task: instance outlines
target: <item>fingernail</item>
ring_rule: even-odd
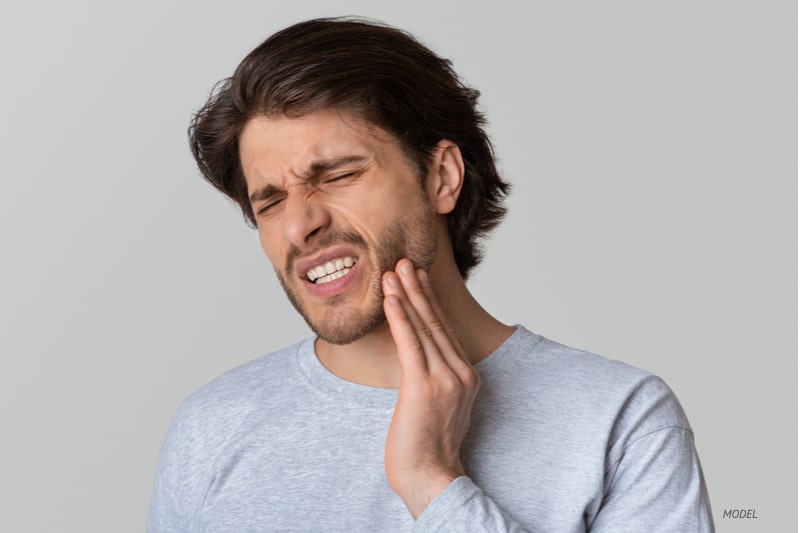
[[[412,273],[410,262],[403,262],[400,267],[401,272],[405,275],[411,275]]]
[[[388,273],[386,277],[388,283],[393,286],[397,286],[399,285],[398,280],[395,274],[391,273]]]

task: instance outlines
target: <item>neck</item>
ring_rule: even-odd
[[[434,262],[429,274],[436,298],[448,322],[462,343],[468,358],[474,364],[488,356],[512,334],[513,328],[502,324],[481,307],[469,291],[454,264],[442,268]],[[401,374],[395,342],[386,322],[355,342],[345,345],[333,345],[318,338],[315,346],[318,358],[327,369],[344,380],[375,387],[388,388],[399,388]]]

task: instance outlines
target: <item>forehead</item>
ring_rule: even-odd
[[[387,157],[387,152],[399,149],[398,144],[390,134],[351,113],[332,109],[317,111],[299,118],[257,116],[247,122],[239,138],[239,154],[243,170],[248,181],[258,176],[275,178],[274,174],[291,174],[302,176],[318,161],[353,156],[371,159]]]

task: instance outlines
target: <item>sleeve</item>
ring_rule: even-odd
[[[629,443],[609,474],[609,482],[602,505],[589,530],[595,533],[653,532],[714,533],[714,526],[701,466],[694,445],[693,434],[689,429],[681,427],[669,427],[654,431]]]
[[[693,434],[677,399],[664,382],[654,376],[648,376],[633,387],[620,407],[606,454],[605,479],[602,487],[598,487],[598,505],[586,510],[584,516],[585,531],[593,533],[711,533],[715,531],[701,466],[695,449]],[[415,522],[413,532],[418,533],[438,531],[459,532],[537,532],[512,520],[508,514],[467,477],[459,477],[432,501]],[[591,435],[590,440],[602,437]]]
[[[428,505],[418,518],[414,525],[413,533],[446,531],[454,533],[498,533],[502,532],[521,533],[528,531],[519,524],[511,520],[500,508],[496,503],[486,496],[480,488],[475,485],[469,477],[463,476],[457,478]]]
[[[197,471],[197,457],[195,453],[196,443],[189,428],[190,424],[181,408],[174,418],[161,449],[151,500],[147,525],[147,533],[191,532],[196,530],[195,510],[199,508],[199,503],[202,497],[202,483],[197,479],[192,479],[192,473]]]
[[[587,529],[595,533],[651,532],[714,533],[713,520],[701,465],[695,448],[693,432],[678,400],[666,384],[655,376],[650,375],[635,386],[619,410],[606,460],[605,478],[602,502]]]

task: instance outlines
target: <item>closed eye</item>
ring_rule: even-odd
[[[361,170],[355,170],[338,174],[334,174],[328,177],[324,178],[321,182],[322,185],[329,184],[329,183],[346,182],[361,175],[364,172]]]
[[[277,197],[266,202],[259,207],[257,211],[257,215],[263,215],[268,214],[268,212],[279,205],[283,201],[284,197]]]
[[[342,180],[348,178],[353,177],[356,173],[354,170],[353,172],[349,172],[342,174],[334,175],[324,180],[324,183],[329,183]]]

